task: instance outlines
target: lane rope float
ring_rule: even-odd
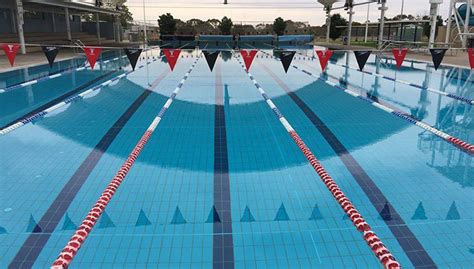
[[[78,67],[72,67],[64,69],[54,74],[43,76],[27,81],[17,84],[5,87],[5,88],[0,89],[0,94],[19,89],[28,86],[32,85],[62,76],[73,72],[85,70],[89,68],[90,68],[90,66],[86,59],[85,62]],[[128,56],[124,55],[120,57],[117,57],[103,61],[101,62],[104,64],[118,60],[122,58],[126,58]],[[147,51],[155,49],[156,48],[150,48],[145,51]]]
[[[393,109],[381,103],[369,98],[349,89],[328,80],[326,80],[308,71],[293,64],[292,67],[327,84],[364,101],[384,111],[394,115],[407,121],[431,133],[454,145],[464,151],[470,154],[474,154],[474,145],[473,145],[433,127],[428,124],[421,121],[402,111],[395,109]],[[263,53],[270,56],[278,61],[279,59],[268,53],[264,51],[260,50]]]
[[[56,104],[35,114],[28,117],[6,127],[0,130],[0,135],[4,135],[25,125],[31,122],[43,117],[49,113],[63,106],[79,99],[81,99],[89,94],[106,86],[117,80],[121,79],[125,77],[131,73],[136,71],[146,66],[142,63],[134,70],[130,70],[104,82],[89,89],[79,94],[75,94]],[[150,64],[159,60],[165,56],[161,56],[152,59],[151,61],[147,61],[147,64]]]
[[[450,135],[423,122],[402,111],[388,107],[388,106],[369,98],[349,89],[328,80],[325,80],[306,70],[298,67],[294,65],[291,66],[296,69],[301,71],[306,74],[316,78],[321,81],[355,97],[365,101],[370,104],[384,111],[394,115],[407,121],[425,130],[430,132],[446,141],[447,141],[470,154],[474,154],[474,146],[460,139]]]
[[[474,100],[470,98],[465,97],[450,93],[449,93],[434,89],[435,88],[426,87],[412,83],[402,80],[391,77],[376,73],[377,72],[371,72],[364,70],[360,70],[356,68],[343,64],[338,64],[329,62],[329,64],[346,68],[356,71],[375,76],[384,79],[388,80],[413,87],[422,90],[426,90],[430,92],[461,101],[471,105],[474,105]],[[276,49],[280,49],[279,47],[273,46],[269,44],[264,44],[266,45]],[[308,57],[311,58],[316,59],[318,58],[307,56],[306,56],[298,52],[297,53],[304,57]]]
[[[132,151],[101,195],[86,217],[61,252],[51,267],[53,269],[67,268],[74,258],[78,251],[85,241],[112,198],[135,162],[138,156],[165,114],[199,60],[201,56],[198,56],[162,108],[149,126]]]
[[[73,72],[85,70],[91,67],[85,64],[81,64],[81,66],[76,68],[68,68],[61,71],[57,73],[50,75],[39,77],[35,79],[27,81],[0,89],[0,94],[19,89],[24,87],[33,85],[42,82],[56,78]],[[115,61],[121,58],[122,57],[117,57],[112,59],[103,61],[104,64],[107,64],[109,62]],[[122,58],[124,57],[123,55]]]
[[[253,76],[246,69],[244,65],[237,56],[234,56],[255,86],[273,112],[302,152],[311,165],[333,196],[359,232],[363,233],[363,238],[378,259],[385,268],[390,269],[401,268],[400,265],[391,253],[378,237],[355,207],[346,196],[310,150],[273,102]]]
[[[65,105],[82,98],[95,91],[99,90],[115,81],[116,81],[126,76],[135,71],[133,70],[130,70],[91,88],[81,93],[73,95],[58,103],[37,113],[8,126],[0,130],[0,135],[4,135],[21,127],[33,121],[37,120],[54,111]],[[136,68],[135,72],[136,71],[144,67],[144,65],[140,65],[140,66]],[[155,59],[147,63],[151,63],[156,61],[159,59]]]

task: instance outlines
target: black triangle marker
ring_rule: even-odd
[[[440,65],[443,60],[444,57],[447,50],[448,49],[430,49],[430,52],[432,56],[432,60],[436,71],[438,69]]]
[[[52,67],[54,63],[56,57],[59,51],[59,47],[53,46],[42,46],[42,49],[49,63],[50,67]]]
[[[358,64],[360,71],[362,71],[368,59],[371,54],[371,51],[354,51],[355,56],[358,63]]]
[[[294,51],[282,51],[279,56],[280,59],[282,63],[283,67],[285,71],[286,74],[288,70],[291,63],[296,52]]]
[[[220,52],[218,51],[208,52],[210,51],[203,51],[205,58],[211,71],[212,72],[216,62],[218,56]]]
[[[129,49],[125,48],[124,50],[129,60],[133,70],[135,70],[135,67],[142,51],[142,49]]]

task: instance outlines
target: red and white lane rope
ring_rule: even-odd
[[[150,125],[119,170],[108,185],[88,214],[57,258],[54,262],[51,268],[57,269],[62,268],[67,268],[90,233],[108,204],[121,184],[136,160],[138,156],[158,125],[192,71],[201,57],[197,57],[197,58],[173,92],[158,114]]]
[[[291,137],[297,145],[333,196],[347,215],[357,229],[359,231],[363,234],[363,238],[381,263],[385,268],[389,269],[401,268],[401,266],[373,231],[369,225],[331,177],[296,132],[255,79],[246,69],[244,65],[236,55],[236,58],[255,86]]]

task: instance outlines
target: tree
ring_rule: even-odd
[[[335,14],[331,16],[330,34],[330,38],[334,40],[340,37],[345,30],[345,28],[337,28],[337,26],[347,26],[348,24],[347,20],[344,18],[339,14]]]
[[[423,24],[423,34],[427,37],[429,37],[430,36],[431,24],[430,22],[427,22]],[[436,26],[442,26],[443,24],[443,20],[441,16],[437,16]],[[424,16],[423,19],[425,20],[429,20],[432,19],[428,16]],[[438,27],[436,27],[435,36],[435,38],[438,34]]]
[[[105,8],[112,9],[114,9],[120,11],[120,15],[118,17],[121,25],[125,27],[129,25],[133,22],[133,18],[132,14],[127,6],[122,4],[120,5],[113,5],[110,3],[106,3]],[[110,22],[115,22],[115,15],[107,14],[100,14],[100,20]],[[94,16],[90,14],[86,14],[88,15],[83,15],[82,18],[89,22],[95,21],[95,16]]]
[[[118,7],[121,13],[119,16],[119,18],[121,25],[125,27],[126,26],[130,25],[133,21],[133,17],[132,14],[127,6],[122,4]]]
[[[284,34],[285,32],[286,26],[287,28],[287,23],[282,19],[284,18],[279,17],[275,19],[273,25],[273,29],[274,33],[278,35],[279,36]]]
[[[219,29],[222,35],[229,35],[232,33],[232,29],[233,23],[231,19],[224,16],[221,21],[219,25]]]
[[[169,13],[167,13],[160,16],[159,17],[158,22],[160,30],[160,34],[163,35],[174,35],[176,31],[176,21],[173,16]]]

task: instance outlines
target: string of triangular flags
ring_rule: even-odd
[[[280,59],[285,73],[287,73],[297,51],[283,50],[275,50],[276,57]],[[317,50],[315,51],[320,63],[322,71],[325,71],[328,63],[334,52],[331,50]],[[437,70],[440,66],[444,58],[447,49],[430,49],[431,54],[434,67]],[[400,69],[408,53],[408,49],[404,48],[399,49],[395,48],[391,50],[395,60],[397,69]],[[247,71],[249,70],[256,55],[259,50],[240,50],[240,54],[244,62]],[[373,51],[353,51],[360,70],[363,70],[372,52]],[[212,71],[218,57],[220,51],[203,51],[206,60],[211,71]],[[165,51],[165,55],[169,63],[172,71],[173,70],[179,55],[179,50],[174,58],[170,53]],[[474,49],[468,49],[468,53],[471,69],[474,69]]]
[[[97,47],[84,47],[83,49],[91,69],[94,69],[96,63],[99,58],[103,48]],[[41,47],[43,52],[48,62],[51,69],[59,52],[60,48],[59,46],[54,46],[46,45]],[[8,59],[11,66],[13,66],[20,46],[19,44],[3,44],[2,47],[4,52]],[[125,48],[124,51],[134,71],[137,62],[143,49],[133,49]]]
[[[286,74],[297,51],[290,50],[275,50],[276,57],[280,60]],[[92,70],[101,54],[102,48],[98,47],[84,47],[84,52]],[[181,51],[180,49],[162,49],[162,50],[171,70],[173,71],[179,58]],[[19,44],[3,44],[2,48],[12,67],[20,46]],[[46,57],[51,68],[52,67],[61,47],[45,45],[42,50]],[[429,49],[435,70],[439,68],[445,56],[447,49]],[[408,48],[393,48],[392,53],[395,60],[397,69],[401,68],[408,52]],[[316,54],[320,62],[321,68],[324,72],[334,51],[330,50],[316,50]],[[372,52],[368,50],[366,51],[353,51],[359,68],[362,71]],[[219,50],[204,50],[203,53],[210,69],[212,72],[220,52]],[[134,71],[137,62],[143,49],[133,49],[125,48],[124,50]],[[244,61],[246,69],[249,70],[258,51],[256,50],[239,50]],[[471,68],[474,69],[474,48],[468,48],[467,53]]]

